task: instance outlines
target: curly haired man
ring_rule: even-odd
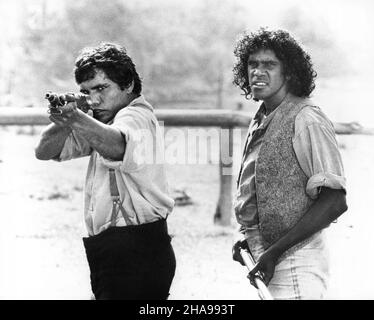
[[[244,93],[246,97],[262,102],[249,127],[248,133],[237,183],[237,195],[235,203],[235,212],[244,240],[237,241],[233,247],[233,259],[243,264],[239,251],[240,246],[249,248],[257,263],[248,275],[252,282],[256,272],[261,272],[270,291],[275,299],[322,299],[326,296],[329,273],[328,255],[325,230],[329,225],[347,210],[344,172],[333,125],[323,112],[309,97],[315,87],[314,80],[316,76],[310,57],[296,40],[286,31],[261,28],[255,32],[244,35],[238,42],[234,51],[237,61],[234,67],[234,82]]]
[[[44,130],[35,152],[38,159],[63,161],[85,156],[90,156],[85,185],[85,202],[84,215],[88,236],[83,239],[91,274],[91,287],[96,299],[166,299],[174,276],[176,264],[175,257],[168,233],[166,220],[174,205],[174,201],[169,194],[164,165],[161,158],[144,157],[143,151],[149,152],[153,155],[163,155],[163,144],[161,132],[152,106],[147,102],[142,94],[142,83],[132,60],[128,55],[124,47],[109,43],[104,43],[96,47],[84,49],[75,62],[75,79],[82,93],[88,95],[92,109],[86,114],[78,108],[75,102],[70,102],[61,108],[61,114],[55,113],[50,115],[51,124]]]

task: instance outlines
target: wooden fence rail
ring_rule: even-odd
[[[159,121],[163,122],[165,126],[210,127],[221,127],[229,130],[228,139],[222,139],[220,142],[220,164],[219,168],[220,180],[220,185],[219,198],[216,211],[214,217],[214,222],[221,225],[228,225],[231,223],[232,209],[232,176],[232,163],[227,163],[222,160],[222,150],[229,150],[232,155],[233,145],[233,129],[236,127],[248,127],[251,117],[247,112],[221,109],[196,109],[157,109],[155,112]],[[13,125],[45,125],[51,123],[45,108],[30,108],[0,107],[0,125],[6,126]],[[374,135],[374,130],[366,128],[355,122],[350,123],[334,123],[335,132],[338,134],[355,134]]]
[[[158,109],[155,111],[159,121],[163,121],[166,126],[193,126],[197,127],[208,126],[213,126],[229,128],[238,127],[247,127],[252,117],[247,112],[222,109],[194,109]],[[0,125],[45,125],[50,123],[46,112],[46,108],[28,108],[6,107],[0,107]],[[374,134],[374,129],[363,128],[358,122],[344,123],[335,122],[334,125],[336,134]]]

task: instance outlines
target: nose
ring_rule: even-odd
[[[88,96],[88,102],[91,106],[93,108],[97,107],[100,103],[100,99],[98,94],[92,93]]]
[[[252,72],[254,76],[255,75],[261,75],[265,72],[259,67],[255,68],[254,68]]]

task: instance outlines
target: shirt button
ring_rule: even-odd
[[[249,152],[253,152],[251,151],[254,149],[250,148],[248,150]]]
[[[242,214],[239,214],[239,218],[242,218]]]

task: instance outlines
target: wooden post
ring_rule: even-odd
[[[219,197],[214,218],[214,223],[225,226],[229,226],[231,222],[232,206],[232,165],[233,143],[233,132],[232,128],[223,125],[220,130],[219,141]],[[223,71],[223,64],[221,60],[219,68],[219,72],[217,82],[217,110],[223,109],[224,78]]]
[[[214,218],[214,223],[224,226],[227,226],[231,224],[231,219],[233,207],[233,196],[232,192],[233,168],[233,127],[229,128],[222,128],[220,131],[220,143],[219,148],[220,152],[219,163],[219,197]]]

